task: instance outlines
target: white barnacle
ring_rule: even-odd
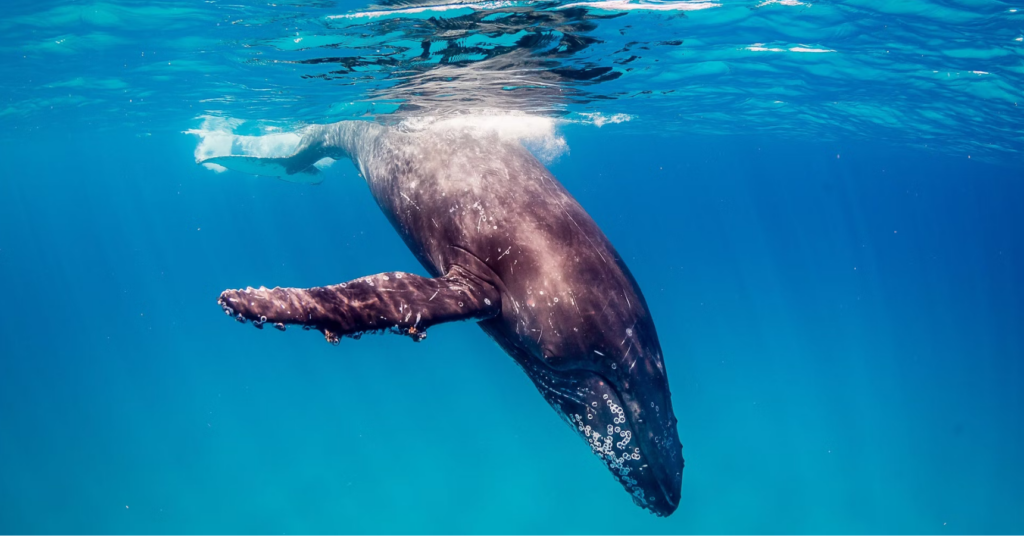
[[[484,301],[486,305],[491,305],[491,301],[487,298],[485,298]]]

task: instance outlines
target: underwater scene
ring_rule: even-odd
[[[277,533],[409,534],[1005,534],[1024,533],[1024,2],[989,0],[330,0],[4,1],[0,6],[0,283],[0,534]]]

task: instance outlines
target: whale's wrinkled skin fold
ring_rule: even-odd
[[[546,168],[518,143],[456,130],[407,133],[370,123],[353,121],[308,128],[295,154],[276,163],[288,173],[301,173],[323,157],[353,159],[384,214],[435,280],[402,273],[402,278],[375,276],[321,289],[227,290],[219,301],[230,314],[259,323],[295,323],[318,328],[330,339],[368,331],[393,330],[419,339],[430,324],[473,318],[521,366],[555,410],[585,439],[639,505],[661,516],[670,515],[679,505],[683,460],[659,339],[644,297],[626,265],[593,220]],[[244,304],[254,292],[262,292],[272,307]],[[403,293],[367,289],[370,285],[395,285],[400,283]],[[208,160],[230,168],[232,156]],[[425,301],[436,289],[444,298]],[[350,287],[359,283],[359,295]]]

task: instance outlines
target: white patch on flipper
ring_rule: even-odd
[[[279,158],[293,154],[301,139],[301,132],[273,132],[277,128],[263,128],[270,133],[259,135],[238,135],[234,132],[246,122],[239,119],[205,116],[199,129],[191,129],[183,132],[200,138],[194,153],[197,163],[202,162],[204,167],[219,172],[226,171],[227,167],[214,162],[203,162],[214,157],[231,156],[248,156],[264,158]]]
[[[210,159],[202,161],[203,165],[213,165],[252,175],[276,177],[289,182],[308,184],[319,184],[323,179],[317,167],[312,166],[301,172],[289,174],[286,166],[289,159],[283,158],[268,158],[230,155],[214,157]]]

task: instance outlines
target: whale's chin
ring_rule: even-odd
[[[670,516],[678,506],[680,498],[682,463],[681,456],[676,463],[665,463],[660,455],[664,433],[651,432],[663,428],[665,423],[654,422],[649,416],[647,422],[633,416],[645,413],[630,406],[636,403],[622,402],[633,397],[621,395],[615,385],[600,374],[587,370],[554,370],[542,365],[524,368],[548,402],[589,445],[593,453],[601,459],[632,498],[634,503],[659,516]],[[671,436],[675,435],[674,421],[671,425]]]

